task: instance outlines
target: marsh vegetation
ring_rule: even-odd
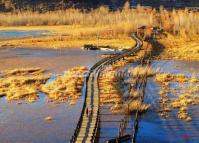
[[[42,92],[46,93],[49,98],[48,102],[49,101],[50,101],[58,103],[63,102],[67,102],[72,105],[73,104],[75,104],[82,94],[82,89],[86,74],[85,76],[87,69],[86,67],[74,67],[76,68],[69,69],[69,70],[65,72],[63,76],[57,78],[55,81],[45,84],[41,89]]]
[[[56,34],[53,36],[39,38],[35,37],[30,39],[9,41],[0,42],[0,46],[11,46],[20,47],[24,46],[29,47],[39,47],[37,46],[54,48],[75,47],[81,47],[85,44],[89,44],[105,46],[109,45],[116,48],[131,48],[134,42],[131,38],[131,33],[136,31],[140,26],[155,27],[160,27],[164,29],[167,36],[162,38],[160,41],[165,47],[162,58],[172,58],[194,60],[198,60],[198,36],[199,30],[197,24],[199,20],[199,13],[185,9],[183,10],[177,10],[169,11],[163,8],[158,11],[157,10],[139,6],[135,9],[131,9],[127,2],[122,9],[114,11],[109,10],[107,7],[103,6],[99,7],[99,8],[87,11],[72,8],[64,10],[41,13],[29,11],[23,11],[15,13],[1,13],[0,16],[0,29],[5,30],[11,29],[26,30],[32,30],[34,29],[41,30],[45,29],[52,33]]]
[[[42,13],[29,11],[24,11],[9,13],[0,13],[0,30],[22,30],[26,31],[35,30],[44,30],[48,36],[44,37],[29,37],[20,39],[0,41],[0,47],[28,47],[57,48],[80,47],[86,44],[91,44],[99,46],[110,46],[114,48],[128,49],[134,46],[136,42],[132,40],[131,33],[136,32],[138,27],[146,26],[146,31],[143,32],[145,37],[150,36],[152,27],[159,27],[163,29],[163,33],[155,39],[163,48],[161,52],[158,56],[163,59],[176,59],[199,60],[198,38],[199,30],[198,26],[199,18],[199,12],[190,11],[186,9],[169,11],[165,9],[157,10],[139,6],[132,10],[127,2],[122,9],[112,11],[106,7],[102,6],[96,9],[86,10],[81,10],[73,8],[64,10],[52,11]],[[173,74],[160,72],[151,68],[148,64],[150,61],[145,59],[152,57],[151,52],[154,50],[153,43],[150,38],[148,42],[145,41],[142,49],[133,55],[116,62],[111,66],[107,67],[100,73],[99,80],[100,106],[107,105],[112,114],[122,113],[132,115],[137,112],[144,113],[153,111],[153,103],[147,102],[143,99],[144,93],[144,89],[139,87],[143,86],[150,77],[159,85],[158,96],[158,105],[157,112],[161,119],[168,119],[171,112],[176,111],[174,116],[183,121],[192,121],[192,115],[190,113],[190,106],[198,106],[199,81],[197,73],[190,76],[183,74]],[[87,67],[82,66],[72,68],[57,76],[52,81],[52,75],[46,73],[44,69],[38,68],[20,68],[12,70],[5,70],[0,73],[0,97],[5,98],[9,102],[16,102],[20,104],[24,102],[29,103],[37,102],[40,97],[40,92],[46,96],[45,104],[54,104],[55,106],[63,104],[75,105],[81,97],[85,75],[88,71]],[[53,60],[59,58],[69,65],[75,61],[83,59],[84,57],[77,58],[64,55],[66,57],[70,57],[66,60],[59,57],[63,51],[56,50],[60,53],[54,56],[51,61],[45,62],[46,66],[51,66]],[[41,118],[45,121],[55,121],[57,118],[49,114]],[[124,70],[123,68],[130,64],[134,62],[134,66]],[[105,56],[112,57],[115,53]],[[60,63],[61,66],[65,67]]]
[[[37,101],[39,97],[39,93],[37,92],[44,92],[49,97],[48,101],[59,103],[65,103],[67,102],[74,105],[81,95],[84,80],[87,69],[86,67],[75,67],[65,72],[64,76],[57,77],[57,79],[51,82],[47,83],[46,83],[49,78],[51,77],[50,74],[44,74],[44,70],[40,68],[26,68],[10,70],[6,70],[1,72],[0,85],[0,97],[1,97],[5,96],[8,101],[15,101],[19,103],[23,101],[26,101],[30,103]]]
[[[136,62],[140,62],[141,59],[146,56],[149,55],[152,49],[151,45],[148,43],[144,43],[144,47],[134,55],[127,57],[123,60],[117,62],[112,65],[112,66],[105,69],[100,76],[99,80],[100,94],[100,102],[102,105],[107,104],[111,105],[111,106],[110,110],[114,113],[128,113],[135,112],[139,109],[139,112],[146,112],[150,105],[148,105],[144,103],[139,99],[142,95],[142,91],[136,87],[135,88],[135,83],[140,81],[143,78],[150,76],[154,74],[150,67],[142,67],[138,66],[134,68],[128,70],[128,72],[125,72],[121,69],[129,63]],[[129,74],[131,78],[126,77],[125,74],[127,75]]]
[[[160,91],[159,89],[160,100],[159,98],[160,106],[160,110],[158,111],[162,117],[167,118],[169,117],[169,113],[173,110],[178,109],[178,111],[176,117],[178,117],[180,119],[187,121],[191,121],[192,119],[188,113],[190,105],[198,105],[199,103],[199,95],[198,97],[199,89],[199,81],[197,76],[195,75],[190,76],[192,77],[188,77],[183,74],[173,74],[164,73],[160,74],[157,74],[155,78],[156,81],[161,84]],[[171,86],[171,85],[175,85],[176,86]],[[170,97],[169,95],[170,93]],[[172,98],[171,96],[172,94]]]

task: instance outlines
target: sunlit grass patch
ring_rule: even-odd
[[[129,71],[134,77],[141,76],[146,76],[144,75],[148,76],[152,76],[156,73],[150,68],[152,67],[146,66],[138,66],[134,68],[130,68]]]
[[[5,96],[8,101],[19,101],[24,100],[31,103],[36,101],[38,98],[38,90],[40,90],[42,84],[46,84],[44,83],[50,78],[48,75],[44,75],[44,70],[39,68],[23,68],[21,69],[7,70],[0,72],[4,75],[0,78],[0,94],[1,96]]]
[[[82,92],[83,83],[85,79],[85,75],[84,74],[86,73],[87,69],[86,67],[74,67],[76,68],[72,68],[65,72],[66,73],[62,76],[57,78],[56,80],[46,84],[42,86],[41,91],[42,89],[42,92],[46,93],[49,98],[49,101],[56,102],[61,102],[59,103],[65,102],[69,102],[70,104],[74,104],[80,97],[82,93],[81,90]]]

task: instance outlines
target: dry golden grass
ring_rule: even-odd
[[[81,47],[86,44],[91,44],[101,46],[108,46],[108,45],[114,48],[131,48],[135,43],[135,41],[128,35],[122,32],[116,33],[112,32],[114,31],[114,27],[104,26],[88,26],[72,25],[70,26],[37,26],[9,27],[0,27],[0,30],[24,30],[28,31],[33,30],[45,30],[47,34],[51,35],[52,36],[44,37],[28,37],[24,39],[12,40],[4,41],[0,41],[0,46],[23,47],[34,47],[53,48],[63,48],[70,47],[74,48]]]
[[[163,84],[165,83],[172,82],[177,82],[181,83],[189,81],[188,80],[188,78],[183,74],[176,74],[174,75],[166,73],[161,73],[163,74],[157,74],[155,78],[156,81]]]
[[[69,102],[71,105],[74,104],[81,95],[81,92],[84,80],[84,75],[87,70],[87,68],[85,67],[74,67],[76,68],[69,69],[69,70],[65,72],[64,76],[59,77],[54,81],[46,84],[42,86],[41,90],[45,93],[46,93],[49,98],[49,101],[58,102]]]
[[[130,103],[128,106],[129,113],[130,112],[137,112],[135,111],[139,110],[139,112],[143,112],[147,111],[150,106],[149,104],[145,104],[138,100],[134,100],[131,102]]]
[[[0,13],[0,20],[1,30],[15,29],[16,30],[48,30],[55,34],[59,33],[59,36],[50,37],[46,38],[36,38],[24,40],[6,41],[0,43],[1,46],[12,46],[19,47],[17,46],[34,47],[48,47],[52,48],[75,47],[81,47],[85,44],[93,44],[102,46],[106,46],[108,45],[113,47],[126,48],[132,47],[135,43],[130,37],[132,32],[136,30],[140,26],[143,24],[148,25],[152,25],[152,13],[145,13],[143,12],[137,13],[135,9],[128,9],[127,7],[120,11],[120,10],[112,12],[107,8],[103,6],[99,8],[91,11],[81,11],[77,9],[68,9],[64,11],[56,11],[44,13],[31,12],[29,11],[17,13]],[[21,27],[9,27],[6,26],[23,26]],[[48,25],[57,25],[52,27]],[[39,26],[37,27],[31,27],[33,26]]]
[[[111,11],[106,7],[101,6],[101,7],[88,12],[89,11],[82,11],[78,9],[68,9],[64,10],[41,13],[36,12],[26,11],[15,13],[1,13],[0,16],[1,22],[0,20],[0,25],[5,26],[25,26],[36,25],[34,26],[43,25],[108,25],[117,26],[121,27],[126,28],[127,32],[130,29],[136,29],[136,26],[138,25],[146,24],[144,25],[152,24],[152,19],[153,13],[152,11],[147,13],[145,13],[145,11],[136,12],[138,11],[134,9],[125,8],[122,10],[115,11]]]
[[[112,70],[106,70],[106,72],[105,72],[101,75],[99,79],[100,95],[100,103],[102,104],[113,103],[117,104],[121,103],[122,94],[119,88],[118,89],[118,85],[119,85],[121,80],[114,75],[116,75],[116,71]],[[118,109],[114,107],[117,105],[115,105],[112,109],[113,112],[113,109]]]
[[[199,40],[198,36],[194,36],[190,38],[190,37],[173,36],[169,34],[168,35],[166,38],[162,38],[162,39],[158,41],[166,47],[164,49],[160,56],[163,59],[177,59],[190,60],[194,60],[198,61],[199,59]]]
[[[83,85],[84,79],[84,75],[88,68],[84,67],[75,67],[65,72],[64,76],[58,77],[56,80],[46,84],[45,85],[46,81],[51,77],[48,75],[44,75],[44,70],[39,68],[26,68],[10,70],[6,70],[1,72],[0,83],[0,97],[5,96],[8,101],[15,101],[19,102],[26,101],[30,103],[34,102],[39,98],[38,93],[38,91],[41,91],[47,94],[48,98],[48,101],[55,102],[55,103],[68,102],[71,104],[75,104],[77,100],[81,95],[81,90]]]
[[[146,75],[147,76],[151,76],[155,74],[155,72],[150,68],[152,67],[146,66],[138,66],[134,68],[130,68],[129,71],[132,75],[132,76],[136,77],[141,76],[139,77],[144,76]]]
[[[13,100],[17,101],[21,100],[25,100],[31,103],[36,101],[38,98],[38,90],[40,89],[41,85],[45,83],[49,78],[49,76],[43,75],[43,70],[39,68],[24,68],[26,69],[21,69],[7,70],[2,72],[2,78],[0,78],[0,96],[6,96],[6,99],[9,101],[13,101]]]
[[[34,75],[43,74],[44,72],[44,70],[40,68],[19,68],[21,69],[6,70],[5,70],[1,72],[0,72],[4,78],[6,76],[10,76],[25,75]]]
[[[34,38],[30,39],[0,42],[0,46],[43,47],[57,48],[70,47],[81,47],[85,44],[91,44],[103,46],[108,46],[127,48],[134,46],[134,41],[130,39],[130,34],[135,31],[141,26],[158,26],[163,27],[163,29],[176,36],[170,37],[161,41],[166,48],[162,57],[167,58],[189,59],[198,60],[198,41],[198,36],[199,30],[198,26],[199,18],[199,12],[190,12],[186,10],[177,10],[169,11],[165,10],[157,11],[141,7],[140,6],[135,9],[129,9],[128,2],[122,10],[111,11],[106,7],[103,6],[97,9],[87,11],[76,9],[70,9],[59,11],[53,11],[42,13],[26,11],[15,13],[1,13],[0,16],[0,30],[7,30],[11,29],[20,30],[47,30],[55,34],[59,34],[56,36],[45,38]],[[197,38],[196,40],[190,39],[194,37]],[[16,26],[14,27],[8,27],[10,26]],[[187,40],[188,37],[189,43]]]
[[[188,81],[192,83],[197,83],[199,81],[196,75],[194,74],[193,74],[190,80]]]
[[[103,104],[112,104],[111,111],[114,113],[134,112],[138,109],[141,113],[145,111],[151,106],[140,102],[140,96],[141,96],[140,92],[134,89],[130,90],[127,96],[126,93],[123,93],[127,91],[126,87],[133,84],[132,80],[126,81],[125,78],[116,76],[117,74],[118,69],[128,64],[129,63],[135,62],[140,60],[145,56],[151,52],[152,49],[153,48],[145,43],[142,50],[138,51],[136,54],[129,57],[125,57],[125,59],[120,61],[118,61],[112,65],[112,66],[105,69],[100,76],[99,80],[100,98],[100,103]],[[144,71],[142,70],[142,74],[146,74],[150,75],[152,74],[152,70],[148,67],[143,67]],[[129,99],[131,99],[131,102],[129,102]]]
[[[72,8],[64,10],[51,11],[44,13],[33,12],[29,11],[25,11],[14,13],[0,13],[0,20],[1,18],[0,25],[3,26],[28,26],[35,25],[33,26],[50,25],[82,25],[89,26],[87,25],[100,26],[108,25],[111,27],[118,27],[116,31],[120,31],[121,30],[127,33],[131,32],[137,28],[144,25],[149,26],[154,26],[152,25],[163,27],[166,31],[183,36],[184,35],[197,35],[199,31],[198,25],[199,19],[199,12],[191,12],[187,10],[178,10],[168,11],[164,9],[160,11],[153,10],[149,9],[139,6],[135,9],[130,9],[128,3],[126,3],[123,9],[115,11],[110,11],[106,6],[102,6],[96,9],[89,11],[76,9]]]

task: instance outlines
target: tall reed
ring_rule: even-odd
[[[122,10],[110,11],[107,7],[103,6],[93,10],[89,11],[84,11],[77,9],[72,8],[64,10],[51,11],[44,13],[34,12],[30,11],[26,11],[14,13],[0,13],[0,26],[27,26],[34,25],[32,26],[49,25],[72,25],[95,26],[105,26],[113,28],[115,33],[123,33],[127,34],[132,32],[138,27],[145,25],[146,26],[162,26],[165,30],[174,34],[185,35],[199,34],[199,25],[198,27],[199,19],[199,12],[191,12],[187,10],[178,10],[168,11],[164,9],[158,11],[151,9],[149,9],[139,6],[135,9],[130,9],[127,2]]]

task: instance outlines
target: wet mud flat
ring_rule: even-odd
[[[141,115],[139,121],[139,127],[137,136],[135,141],[139,143],[144,142],[155,143],[153,142],[160,143],[164,143],[173,142],[171,143],[186,142],[195,143],[199,141],[198,132],[199,134],[199,105],[189,105],[188,110],[190,116],[192,120],[187,122],[177,117],[178,109],[174,109],[170,112],[168,117],[166,118],[161,117],[157,111],[160,105],[159,106],[160,95],[158,95],[160,90],[160,85],[156,82],[154,78],[148,78],[147,85],[145,91],[145,97],[144,101],[146,104],[150,104],[149,110]],[[115,113],[111,113],[109,105],[104,105],[100,107],[100,133],[98,137],[100,143],[101,143],[114,138],[118,136],[119,131],[119,127],[121,123],[125,116],[125,114]],[[152,66],[153,69],[159,69],[159,72],[162,72],[174,74],[183,74],[190,77],[191,75],[195,74],[199,73],[199,66],[198,62],[190,61],[180,61],[162,60],[160,61],[153,61]],[[124,131],[125,134],[132,134],[134,131],[133,127],[135,119],[135,114],[131,114],[128,118],[126,127]],[[135,67],[137,64],[129,64],[124,67],[124,71],[131,67]],[[175,87],[175,84],[170,85]],[[171,99],[174,98],[171,94]]]
[[[76,104],[72,105],[72,106],[66,103],[62,103],[56,104],[52,102],[45,102],[48,98],[46,94],[40,92],[38,93],[39,99],[32,103],[20,102],[8,102],[4,96],[0,98],[0,143],[18,143],[16,142],[24,143],[39,143],[69,142],[72,136],[80,115],[80,112],[84,101],[84,97],[82,96],[77,100]],[[47,74],[52,73],[51,78],[47,82],[51,82],[55,80],[59,75],[63,75],[64,71],[65,71],[76,66],[85,66],[89,68],[100,59],[101,52],[97,51],[84,51],[80,49],[63,49],[59,50],[47,49],[33,48],[35,49],[27,48],[0,48],[0,70],[11,70],[16,68],[39,67],[47,70]],[[82,92],[85,92],[85,88],[83,86]]]

